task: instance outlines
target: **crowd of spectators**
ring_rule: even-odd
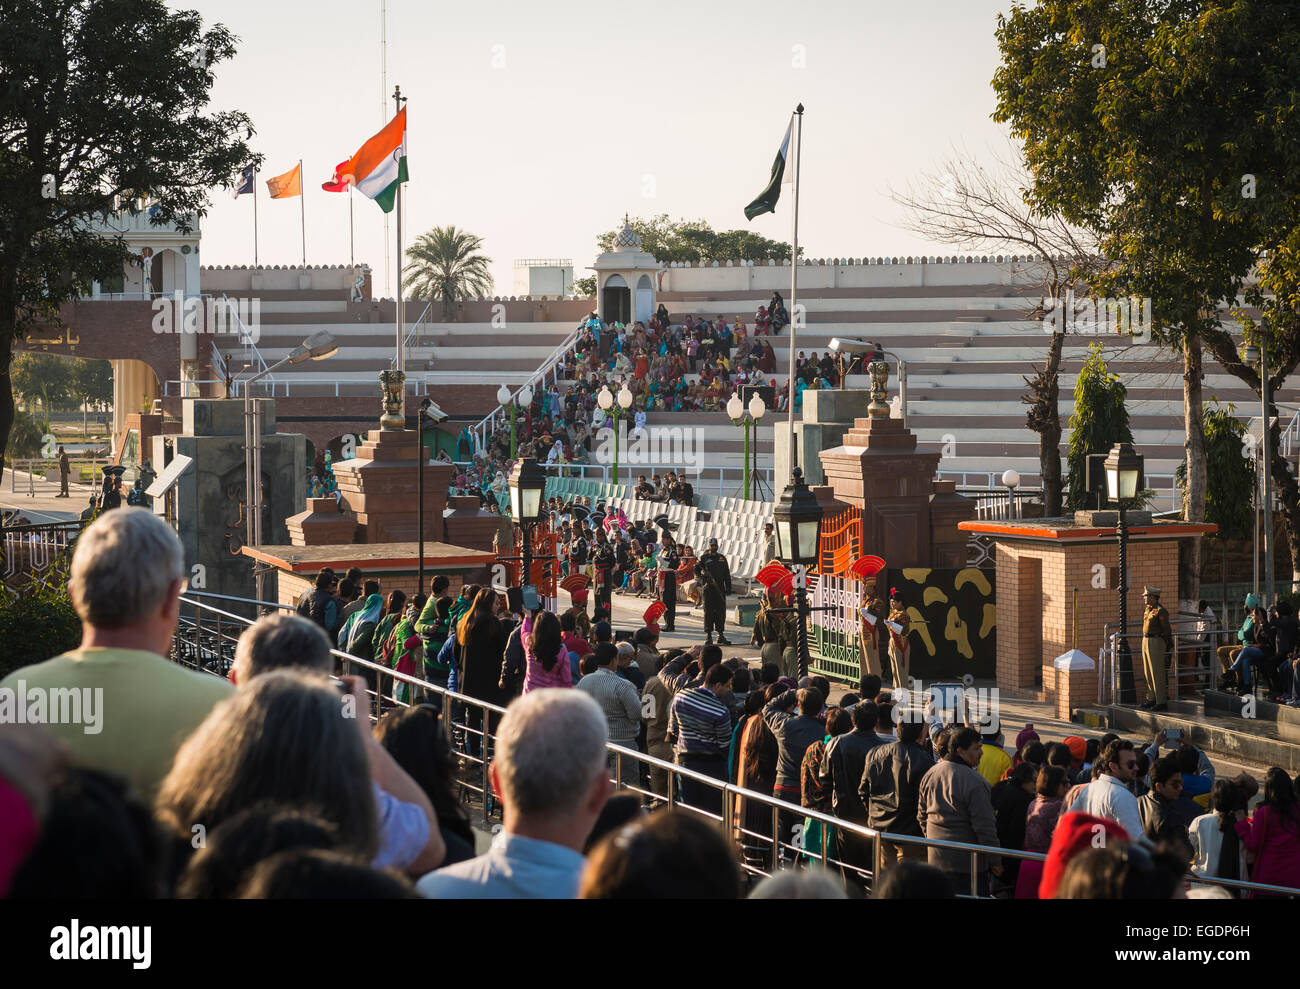
[[[262,617],[240,636],[228,679],[169,661],[184,583],[182,547],[166,522],[144,509],[124,508],[94,521],[75,545],[69,587],[84,630],[78,649],[13,673],[0,688],[99,692],[97,723],[0,724],[0,891],[12,897],[358,898],[585,897],[838,897],[863,895],[876,848],[852,824],[883,832],[871,897],[948,897],[973,890],[1002,897],[1114,898],[1225,895],[1205,881],[1221,877],[1300,888],[1300,809],[1295,782],[1282,768],[1223,780],[1196,746],[1158,734],[1145,746],[1112,734],[1046,743],[1027,725],[1009,751],[996,727],[952,723],[932,709],[902,709],[873,674],[833,702],[830,684],[819,675],[794,681],[771,662],[756,668],[712,645],[662,650],[653,623],[622,642],[603,608],[515,609],[491,587],[460,587],[439,575],[425,601],[361,581],[355,600],[344,602],[327,572],[303,601],[303,613]],[[404,670],[506,710],[502,714],[469,704],[445,705],[418,683],[404,698],[381,696],[372,676],[341,675],[328,630],[335,641],[396,670],[393,649],[411,654]],[[503,826],[491,842],[472,828],[461,772],[484,760]],[[710,779],[785,800],[779,815],[755,797],[736,800],[722,826],[690,811],[723,815],[721,792]],[[773,839],[793,869],[752,887],[743,866],[769,863]],[[921,838],[983,846],[981,856],[924,844]],[[638,759],[640,752],[678,765],[679,779]],[[1045,863],[999,853],[1020,850],[1045,853]],[[660,809],[676,784],[678,810]]]

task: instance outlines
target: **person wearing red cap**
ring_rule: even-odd
[[[1093,847],[1106,847],[1109,842],[1129,842],[1129,833],[1112,819],[1081,812],[1063,814],[1056,826],[1046,860],[1041,864],[1042,874],[1038,889],[1038,899],[1052,899],[1056,897],[1057,889],[1070,861],[1081,852]]]

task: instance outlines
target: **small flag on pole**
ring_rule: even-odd
[[[356,190],[377,203],[384,212],[393,212],[398,185],[408,180],[406,150],[406,110],[404,106],[381,131],[365,143],[339,171],[341,177],[355,186]]]
[[[779,198],[781,185],[793,182],[793,172],[787,173],[786,169],[790,148],[794,123],[793,118],[788,126],[772,166],[770,180],[765,189],[744,210],[746,218],[751,221],[756,217],[766,212],[775,212],[775,207]]]
[[[289,171],[283,174],[267,180],[269,195],[271,199],[288,198],[302,195],[301,170],[301,163]]]
[[[231,194],[233,198],[237,198],[241,195],[255,192],[255,180],[256,170],[255,166],[250,165],[242,171]]]
[[[346,191],[350,185],[343,176],[346,172],[349,162],[345,161],[337,165],[331,180],[322,184],[322,190],[329,192],[340,193]]]

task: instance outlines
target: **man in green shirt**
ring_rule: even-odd
[[[167,660],[177,622],[184,577],[183,550],[175,534],[164,520],[144,508],[123,508],[100,516],[78,538],[70,570],[69,593],[84,627],[80,647],[47,661],[18,669],[0,682],[0,719],[41,723],[69,747],[72,765],[119,773],[145,800],[152,800],[181,743],[234,688],[222,678],[185,669]]]

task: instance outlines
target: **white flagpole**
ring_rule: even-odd
[[[790,317],[787,437],[788,461],[792,474],[796,464],[796,447],[794,429],[794,410],[796,393],[795,380],[795,365],[797,318],[798,222],[802,116],[804,108],[800,103],[795,110],[796,117],[793,191],[793,228],[792,237]]]
[[[394,212],[396,217],[396,281],[397,285],[396,306],[396,369],[404,373],[404,346],[402,264],[402,224],[401,220],[402,184],[398,180],[395,198]],[[400,94],[400,86],[395,86],[394,94],[396,113],[400,113],[402,102]]]
[[[302,169],[302,161],[300,158],[299,167],[300,201],[303,266],[306,267],[305,250],[305,188],[302,181],[303,176]]]
[[[260,268],[258,257],[258,217],[257,202],[258,198],[257,191],[257,171],[255,168],[254,175],[253,189],[254,199],[254,241],[255,267]]]

